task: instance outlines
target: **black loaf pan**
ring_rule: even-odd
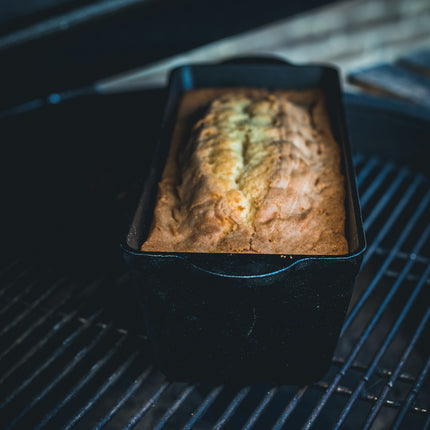
[[[295,66],[264,61],[215,65],[191,65],[178,68],[171,73],[169,88],[160,138],[138,208],[123,247],[125,258],[135,270],[137,294],[140,301],[148,335],[153,345],[156,363],[170,379],[193,381],[255,383],[260,382],[304,384],[318,380],[327,372],[348,306],[365,247],[365,240],[337,70],[329,67],[315,66]],[[151,223],[158,183],[166,159],[181,94],[187,90],[201,87],[252,87],[274,89],[302,89],[319,87],[325,92],[333,134],[341,146],[343,171],[346,179],[346,233],[349,244],[349,254],[340,256],[272,255],[197,253],[156,253],[139,251]]]

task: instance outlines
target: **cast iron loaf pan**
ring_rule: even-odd
[[[253,383],[261,382],[303,384],[318,380],[327,372],[348,306],[365,247],[365,240],[337,70],[330,67],[310,65],[300,66],[260,61],[217,65],[191,65],[178,68],[171,72],[168,95],[160,137],[151,168],[145,183],[141,199],[127,237],[122,246],[126,259],[135,270],[137,292],[150,341],[153,345],[156,365],[172,380]],[[295,89],[320,88],[325,92],[332,130],[341,148],[346,190],[346,234],[349,244],[349,253],[341,256],[326,256],[242,254],[141,252],[140,248],[148,233],[152,218],[158,184],[165,163],[181,94],[187,90],[206,87],[251,87],[273,89]]]

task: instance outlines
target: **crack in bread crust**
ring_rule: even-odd
[[[182,101],[167,161],[160,184],[152,225],[148,238],[141,247],[143,251],[221,252],[287,254],[343,254],[349,252],[345,236],[344,179],[341,172],[340,149],[332,135],[323,93],[318,90],[294,91],[271,91],[251,89],[203,90],[187,91]],[[193,105],[201,107],[203,100],[210,101],[209,106],[202,118],[194,124],[187,145],[181,145]]]

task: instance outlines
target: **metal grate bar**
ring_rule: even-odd
[[[190,430],[197,420],[203,415],[216,399],[222,390],[223,389],[222,385],[217,387],[211,390],[211,392],[207,395],[205,399],[201,405],[184,427],[183,430]]]
[[[396,278],[399,276],[399,272],[390,270],[389,269],[386,273],[386,276],[392,278]],[[408,275],[406,278],[407,281],[415,282],[419,280],[419,276],[413,275]],[[430,284],[430,279],[429,279],[425,282],[428,284]],[[418,261],[420,260],[416,259],[417,262],[420,262]]]
[[[55,336],[60,329],[65,325],[73,320],[78,314],[80,310],[78,306],[78,308],[70,314],[66,314],[57,324],[55,324],[51,331],[38,342],[23,356],[9,369],[7,373],[3,375],[0,379],[0,384],[2,384],[6,378],[8,378],[11,374],[31,357],[41,349],[51,338]],[[42,318],[49,317],[46,313]],[[99,282],[96,282],[95,285],[99,285]],[[69,296],[67,296],[65,301],[67,301]],[[70,295],[71,297],[73,294],[73,290]],[[86,322],[86,320],[81,322]]]
[[[372,183],[366,190],[364,194],[360,199],[361,206],[364,207],[375,193],[380,187],[383,183],[385,179],[388,175],[394,168],[394,163],[387,163],[382,170],[381,170]]]
[[[122,406],[136,391],[148,377],[152,371],[152,367],[148,367],[133,383],[122,398],[118,401],[117,401],[115,405],[109,412],[105,417],[99,420],[93,430],[98,430],[102,428],[107,422],[111,420],[113,416]]]
[[[378,165],[379,161],[376,157],[372,157],[359,173],[357,176],[357,185],[360,186],[368,176],[374,168]]]
[[[338,428],[341,426],[355,401],[372,374],[383,355],[387,349],[410,310],[430,274],[430,265],[421,277],[421,279],[414,289],[408,300],[404,306],[401,313],[372,361],[367,372],[362,378],[360,382],[342,413],[334,428]],[[399,366],[393,374],[388,383],[388,390],[386,394],[380,396],[376,405],[372,410],[372,415],[374,419],[386,396],[402,367],[404,363],[402,356]],[[415,261],[411,260],[405,266],[398,279],[393,286],[391,291],[397,291],[410,269],[413,265]],[[430,225],[429,225],[415,248],[421,248],[428,237],[430,233]],[[405,360],[413,348],[414,342],[412,339],[406,351],[407,353]],[[415,333],[415,343],[418,339]],[[377,412],[373,415],[374,410]]]
[[[409,394],[403,405],[403,406],[397,417],[395,422],[393,425],[393,430],[397,430],[399,427],[411,406],[412,403],[419,392],[424,381],[428,374],[430,370],[430,356],[427,361]]]
[[[278,392],[278,388],[275,387],[268,391],[250,417],[244,426],[242,430],[249,430],[253,427],[264,410],[269,403],[276,394]]]
[[[78,309],[71,314],[67,315],[58,323],[54,327],[44,338],[37,343],[24,355],[1,377],[0,381],[0,385],[3,384],[6,379],[11,375],[23,364],[32,356],[40,350],[57,332],[60,329],[66,324],[72,320],[78,313]]]
[[[93,339],[90,343],[83,348],[76,354],[74,356],[71,362],[69,362],[59,374],[57,374],[53,381],[50,382],[42,391],[42,392],[33,397],[33,399],[27,405],[14,419],[6,429],[9,430],[15,426],[35,405],[39,402],[66,376],[73,370],[80,361],[84,359],[91,350],[100,342],[110,328],[109,326],[102,329]]]
[[[392,389],[397,378],[400,372],[418,340],[422,333],[430,318],[430,307],[425,314],[420,324],[415,333],[408,346],[404,352],[398,365],[392,376],[389,381],[385,385],[383,390],[379,396],[377,403],[375,404],[370,412],[366,421],[364,429],[368,429],[373,422],[390,390]],[[429,266],[423,278],[423,280],[427,278],[430,274],[430,266]],[[420,291],[425,282],[420,282],[419,287],[416,288]]]
[[[361,393],[359,397],[360,399],[369,403],[373,405],[378,401],[379,397],[368,393]],[[336,388],[336,394],[342,395],[349,398],[353,394],[352,390],[346,387],[338,385]],[[384,399],[384,406],[396,409],[400,409],[402,405],[401,402],[388,399]],[[425,408],[415,406],[409,410],[416,414],[423,415],[428,414],[429,410]],[[312,385],[312,387],[320,390],[325,391],[329,386],[329,384],[323,381],[319,381],[318,383]]]
[[[18,274],[16,278],[12,279],[14,280],[9,282],[0,290],[0,298],[12,287],[18,283],[18,281],[24,278],[31,272],[30,268],[28,267]]]
[[[98,311],[89,318],[86,323],[81,326],[68,337],[62,343],[50,357],[28,378],[11,393],[0,406],[0,409],[2,409],[8,404],[19,394],[44,370],[57,358],[58,358],[77,337],[91,325],[102,312],[103,311]]]
[[[79,383],[76,384],[56,407],[52,409],[52,411],[45,415],[40,423],[36,426],[34,430],[38,430],[44,427],[65,405],[81,390],[83,386],[87,384],[97,373],[111,358],[119,349],[126,339],[126,336],[121,336],[110,349],[107,353],[106,353],[93,365],[88,373],[77,382]]]
[[[3,328],[0,332],[0,336],[2,336],[8,332],[9,330],[17,325],[26,317],[38,306],[47,298],[51,295],[64,283],[65,283],[65,279],[60,279],[59,281],[55,282],[53,286],[46,291],[36,300],[24,311],[19,313],[17,317]]]
[[[410,384],[415,382],[415,378],[410,374],[406,373],[399,374],[399,380]],[[376,374],[384,378],[388,378],[392,376],[392,371],[388,369],[381,369],[376,369]],[[365,372],[368,370],[368,366],[366,366],[360,363],[355,362],[354,364],[349,367],[353,370],[357,370],[360,372]],[[332,364],[338,366],[342,366],[345,364],[345,360],[335,356],[332,360]],[[408,280],[408,276],[404,279]]]
[[[356,176],[357,177],[363,167],[364,161],[364,156],[361,154],[356,154],[352,156],[353,160],[353,165]]]
[[[281,430],[286,421],[294,410],[297,405],[305,393],[307,387],[303,387],[297,391],[295,395],[284,410],[281,415],[272,428],[272,430]]]
[[[380,230],[378,234],[368,248],[363,258],[363,265],[367,263],[371,257],[377,250],[381,241],[382,241],[393,226],[400,215],[405,208],[415,192],[422,181],[421,179],[416,179],[408,188],[406,192],[396,207],[388,218],[384,225]],[[370,215],[375,219],[379,215],[380,211],[386,206],[378,204],[372,211]],[[393,197],[393,195],[396,191],[400,183],[395,187],[391,186],[385,195],[390,194],[390,197]],[[371,227],[368,223],[366,228]]]
[[[305,429],[309,429],[318,416],[322,409],[325,405],[333,392],[335,387],[340,381],[350,366],[360,350],[363,344],[379,320],[381,316],[397,291],[401,283],[399,279],[399,282],[395,283],[390,291],[387,295],[369,324],[352,351],[341,370],[337,373],[330,386],[324,395],[320,400],[303,428]],[[415,213],[410,222],[416,217],[415,223],[418,218],[419,218],[421,210],[422,212],[430,200],[430,192],[428,192],[426,198],[421,203],[419,209]],[[379,279],[383,275],[381,274],[389,265],[384,263],[378,274],[373,280],[370,287],[374,288]],[[402,238],[408,230],[404,230],[401,236]],[[422,246],[424,242],[420,241],[420,246]],[[414,249],[418,251],[418,245]],[[396,245],[393,249],[396,248],[397,244]]]
[[[13,307],[14,304],[21,300],[23,296],[30,292],[38,283],[37,281],[33,281],[19,294],[14,297],[6,303],[4,307],[0,309],[0,315],[4,314],[6,312]]]
[[[244,399],[250,391],[250,387],[245,387],[239,391],[239,392],[230,403],[219,419],[214,426],[214,430],[218,430],[222,428],[228,421],[234,413]]]
[[[154,394],[143,406],[135,416],[130,420],[128,424],[123,430],[131,430],[143,417],[150,407],[152,407],[157,402],[159,398],[169,385],[169,383],[168,382],[164,382]]]
[[[4,358],[8,354],[17,346],[20,344],[31,334],[39,327],[45,323],[50,317],[58,312],[70,299],[74,295],[74,290],[68,294],[63,300],[54,307],[44,314],[43,314],[32,324],[17,338],[12,342],[10,346],[0,353],[0,360]],[[53,336],[54,332],[51,331],[52,334]],[[48,334],[49,338],[52,337]]]
[[[85,406],[83,406],[75,416],[64,426],[64,430],[67,430],[74,426],[77,421],[99,400],[102,396],[125,372],[130,366],[135,358],[136,358],[140,352],[136,351],[115,371],[88,402]]]
[[[415,255],[414,257],[417,262],[425,264],[429,264],[430,262],[430,258],[419,255]],[[408,260],[410,257],[410,253],[399,251],[396,256],[398,258],[404,259]],[[390,251],[383,248],[377,248],[376,252],[381,255],[385,255],[389,253]]]
[[[353,164],[356,175],[356,179],[361,172],[365,165],[365,162],[364,157],[360,154],[355,155],[357,156],[353,156]]]
[[[378,284],[378,283],[396,256],[404,242],[406,241],[419,218],[421,216],[430,200],[430,193],[428,192],[426,196],[421,202],[415,213],[404,228],[401,234],[377,273],[373,278],[371,282],[347,317],[343,325],[340,336],[343,336],[347,329],[372,293]],[[381,230],[379,235],[384,235],[388,232],[395,220],[404,208],[418,185],[415,180],[410,188],[408,193],[404,195],[389,219]],[[370,252],[374,252],[377,247],[377,242],[375,241],[363,258],[363,265],[367,262],[371,255]]]
[[[192,386],[188,386],[183,392],[179,398],[169,407],[167,411],[163,416],[160,421],[154,429],[155,430],[161,430],[170,418],[185,400],[188,396],[194,389],[196,387]]]
[[[375,220],[393,197],[395,193],[400,186],[409,174],[409,172],[405,169],[401,169],[398,174],[395,180],[392,182],[390,187],[387,191],[378,202],[371,213],[365,219],[363,224],[366,232]],[[413,183],[416,189],[423,178],[420,177],[416,177]]]

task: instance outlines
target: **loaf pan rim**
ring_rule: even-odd
[[[340,125],[342,136],[341,151],[350,171],[349,178],[345,177],[345,188],[350,181],[351,192],[346,191],[345,200],[350,194],[353,205],[352,209],[355,214],[358,244],[357,248],[350,252],[343,254],[289,254],[247,253],[209,252],[205,253],[193,252],[143,251],[130,246],[128,238],[135,223],[135,214],[129,226],[128,233],[120,245],[124,253],[129,255],[133,260],[145,258],[176,259],[181,260],[189,266],[206,273],[222,277],[247,279],[270,276],[281,273],[302,262],[309,261],[349,261],[360,257],[365,252],[367,245],[358,193],[354,168],[351,153],[351,146],[345,116],[345,108],[341,91],[339,99]],[[263,69],[268,67],[277,69],[288,68],[314,69],[325,70],[336,75],[336,79],[340,92],[339,68],[326,63],[314,63],[294,64],[290,62],[281,65],[278,59],[274,57],[275,63],[269,58],[253,59],[245,58],[245,62],[239,57],[237,62],[210,64],[194,63],[186,64],[173,68],[170,74],[167,88],[168,92],[158,142],[161,142],[161,133],[165,128],[169,118],[167,106],[172,99],[171,88],[173,80],[181,74],[187,74],[193,69],[211,69],[219,67],[226,68],[244,68],[255,67]],[[281,258],[286,265],[278,270],[252,275],[233,275],[225,273],[211,271],[190,261],[195,255],[202,256],[229,256],[233,258],[244,258],[251,256],[255,258],[271,256]],[[190,86],[192,86],[192,78],[190,78]],[[137,206],[141,205],[140,201]]]

